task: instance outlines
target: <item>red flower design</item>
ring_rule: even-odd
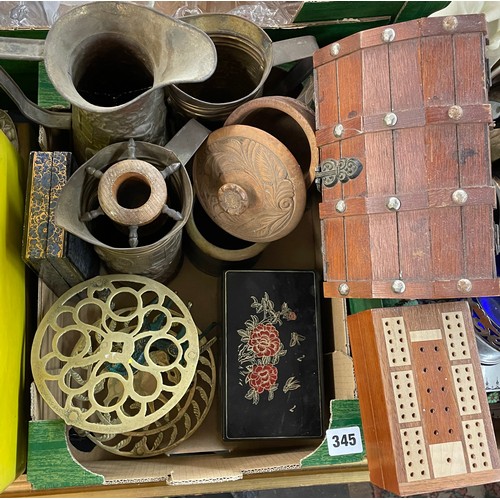
[[[270,390],[272,386],[276,383],[278,376],[278,371],[276,367],[272,365],[268,364],[269,365],[254,365],[251,372],[247,375],[249,384],[259,395],[265,390]]]
[[[280,344],[279,333],[273,325],[269,324],[259,324],[250,332],[249,347],[253,350],[257,357],[274,356],[280,351]]]

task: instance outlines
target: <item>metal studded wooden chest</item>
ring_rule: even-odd
[[[492,185],[489,144],[490,107],[488,103],[488,67],[485,59],[486,25],[483,14],[461,16],[426,18],[360,32],[317,51],[314,57],[316,105],[316,135],[321,154],[316,183],[323,193],[320,208],[324,257],[325,295],[329,297],[434,298],[497,295],[500,290],[495,265],[493,209],[497,203]]]

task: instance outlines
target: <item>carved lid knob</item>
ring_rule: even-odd
[[[249,203],[247,192],[243,188],[236,184],[232,183],[226,183],[219,188],[218,193],[218,199],[222,209],[229,214],[234,215],[240,215],[245,211]]]

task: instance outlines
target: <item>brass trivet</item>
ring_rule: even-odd
[[[195,375],[199,357],[199,341],[196,327],[188,309],[172,290],[148,278],[132,275],[107,275],[97,277],[77,285],[64,294],[55,302],[38,327],[33,343],[31,361],[34,380],[40,393],[50,408],[68,424],[87,431],[102,433],[122,433],[149,426],[171,411],[186,394]]]

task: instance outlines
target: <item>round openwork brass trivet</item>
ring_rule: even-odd
[[[100,447],[114,454],[131,457],[142,458],[149,457],[165,453],[176,447],[192,435],[202,424],[211,407],[215,395],[216,379],[215,359],[211,349],[209,348],[201,352],[195,376],[188,391],[170,412],[155,422],[141,429],[121,434],[102,434],[86,432],[87,437]],[[154,402],[149,404],[154,406]]]
[[[199,357],[199,340],[196,326],[187,307],[172,290],[148,278],[132,275],[106,275],[93,278],[74,287],[60,297],[41,321],[34,338],[31,356],[31,365],[37,389],[50,408],[68,424],[87,431],[103,433],[122,433],[145,427],[157,421],[173,409],[186,394],[195,375]]]

